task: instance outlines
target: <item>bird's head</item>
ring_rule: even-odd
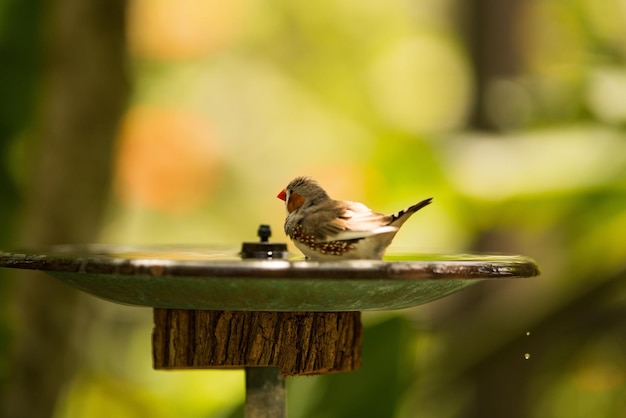
[[[326,192],[319,185],[316,181],[309,177],[297,177],[290,182],[277,196],[277,197],[285,202],[288,215],[306,204],[308,206],[312,205],[321,200],[329,198]]]

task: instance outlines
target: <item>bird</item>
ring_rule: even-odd
[[[310,260],[382,259],[387,248],[400,228],[410,216],[432,202],[432,198],[428,198],[393,214],[385,214],[374,212],[363,203],[332,199],[322,187],[311,177],[301,176],[295,178],[276,196],[285,202],[286,214],[284,229],[286,234],[300,251]]]

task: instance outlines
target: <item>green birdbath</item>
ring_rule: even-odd
[[[539,275],[538,267],[532,259],[519,256],[451,256],[415,254],[378,260],[327,261],[321,262],[288,258],[284,244],[271,244],[262,236],[262,243],[245,243],[241,252],[204,247],[161,246],[153,247],[133,247],[98,245],[78,246],[58,246],[39,251],[0,252],[0,267],[39,270],[93,295],[116,303],[153,308],[155,324],[152,339],[154,369],[187,369],[242,368],[246,369],[246,418],[285,417],[285,376],[324,374],[356,370],[360,365],[362,334],[361,311],[402,309],[419,305],[448,295],[480,281],[525,278]]]

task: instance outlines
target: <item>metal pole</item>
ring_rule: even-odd
[[[246,367],[246,389],[245,412],[245,418],[286,418],[285,384],[285,380],[278,367]]]

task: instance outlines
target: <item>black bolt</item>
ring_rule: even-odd
[[[259,226],[259,228],[257,234],[260,238],[261,242],[268,242],[269,238],[271,235],[271,229],[269,225],[263,224]]]

